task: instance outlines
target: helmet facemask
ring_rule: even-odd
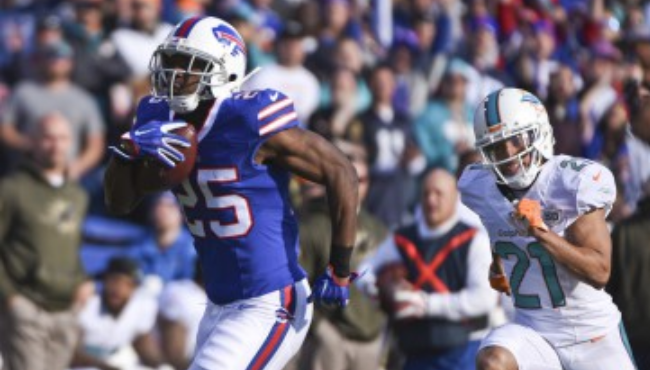
[[[163,44],[153,54],[150,64],[152,91],[154,96],[168,101],[172,110],[178,113],[187,113],[196,109],[200,100],[213,99],[213,88],[225,85],[229,82],[223,61],[195,50],[185,50],[181,48],[170,48]],[[186,60],[183,66],[171,59],[181,56]],[[189,91],[178,91],[187,89]]]
[[[539,147],[541,134],[539,126],[528,126],[527,128],[505,135],[501,132],[487,137],[481,143],[477,143],[477,147],[482,155],[484,165],[492,170],[495,174],[497,178],[497,183],[516,189],[525,189],[534,181],[542,166],[544,159]],[[512,146],[518,149],[517,153],[513,155],[504,155],[507,142]],[[508,170],[508,166],[517,167],[510,170]],[[515,172],[511,174],[507,172]]]

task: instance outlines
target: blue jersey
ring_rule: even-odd
[[[257,296],[280,289],[305,277],[305,273],[297,262],[298,240],[298,229],[288,194],[290,175],[285,169],[257,164],[254,158],[259,147],[275,133],[298,126],[297,116],[291,100],[282,93],[272,90],[239,92],[223,100],[215,100],[198,133],[199,145],[196,163],[189,177],[173,191],[183,207],[187,225],[194,237],[195,246],[200,259],[207,294],[214,303],[221,304]],[[170,120],[174,117],[165,101],[147,97],[142,100],[138,108],[136,125],[143,124],[153,119]]]

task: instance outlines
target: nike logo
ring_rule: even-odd
[[[274,103],[277,99],[279,94],[277,93],[279,92],[274,92],[274,93],[270,95],[271,102],[272,101],[274,101]]]
[[[136,130],[135,133],[136,136],[141,136],[148,133],[153,131],[157,129],[154,128],[150,128],[152,129],[142,130]]]
[[[602,172],[602,170],[600,171],[596,174],[592,176],[593,181],[598,182],[600,179]]]

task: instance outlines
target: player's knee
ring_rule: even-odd
[[[518,368],[513,355],[507,349],[500,347],[492,346],[484,348],[477,354],[476,365],[477,370],[517,370]]]

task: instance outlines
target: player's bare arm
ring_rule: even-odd
[[[506,294],[511,296],[511,288],[507,277],[504,270],[502,261],[500,256],[496,253],[492,251],[492,261],[490,265],[489,272],[489,279],[491,287],[495,290]]]
[[[335,147],[323,138],[316,134],[299,128],[293,128],[277,134],[265,142],[256,155],[256,161],[260,163],[277,165],[311,181],[322,184],[326,187],[332,222],[332,245],[344,246],[351,249],[355,238],[358,189],[358,180],[354,168],[347,158]]]
[[[116,158],[111,158],[106,170],[104,180],[104,190],[105,204],[109,212],[118,215],[128,214],[137,204],[144,194],[137,186],[135,172],[138,170],[139,162],[127,163]]]
[[[596,209],[579,217],[566,231],[566,239],[560,236],[551,230],[545,231],[539,228],[529,228],[532,235],[540,241],[556,261],[563,264],[584,281],[597,289],[604,288],[610,276],[611,260],[611,241],[605,218],[605,211],[601,209]]]
[[[187,123],[180,121],[168,122],[164,121],[152,120],[140,126],[135,126],[128,132],[124,134],[118,145],[109,147],[113,154],[104,178],[105,200],[109,212],[120,214],[129,213],[146,193],[152,193],[166,190],[172,187],[167,180],[163,179],[159,170],[159,165],[171,170],[179,163],[184,161],[185,157],[181,151],[193,146],[188,138],[169,132],[176,129],[187,128]],[[183,171],[188,172],[191,168],[187,166]],[[186,176],[179,173],[177,177]],[[194,131],[189,129],[191,136]],[[174,184],[181,180],[176,179]],[[149,162],[144,161],[145,157]]]

